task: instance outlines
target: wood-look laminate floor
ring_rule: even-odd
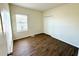
[[[73,56],[77,55],[78,50],[79,49],[66,43],[60,41],[54,38],[53,38],[50,36],[46,34],[42,33],[42,34],[35,35],[34,37],[30,37],[32,36],[23,39],[15,40],[14,42],[13,55],[14,56]]]

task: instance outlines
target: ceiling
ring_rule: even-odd
[[[53,8],[57,7],[64,4],[65,3],[13,3],[13,5],[15,5],[23,7],[32,9],[36,10],[43,11]]]

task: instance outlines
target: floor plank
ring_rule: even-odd
[[[46,34],[42,33],[37,35],[36,35],[33,37],[30,36],[30,37],[25,38],[17,40],[14,41],[13,55],[14,56],[73,56],[77,55],[78,51],[78,48],[75,47],[63,42],[56,39]]]

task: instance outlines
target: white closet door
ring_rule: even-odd
[[[52,34],[54,31],[54,20],[52,16],[46,16],[48,17],[44,17],[44,33],[51,35],[52,35]]]
[[[0,56],[6,56],[7,54],[7,43],[5,39],[5,36],[2,30],[2,26],[1,17],[0,18]]]

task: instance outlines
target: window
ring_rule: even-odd
[[[16,14],[16,20],[17,32],[22,32],[27,31],[27,15],[24,15]]]

